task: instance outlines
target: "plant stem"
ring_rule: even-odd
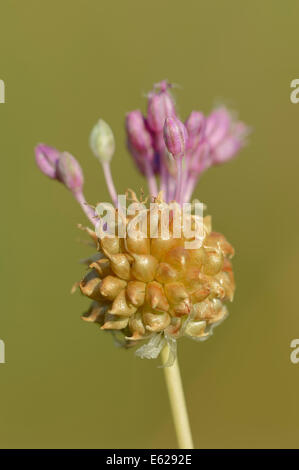
[[[175,199],[177,203],[181,205],[182,204],[181,199],[182,186],[183,170],[183,157],[179,157],[177,161],[177,178],[176,185],[177,183],[176,190]]]
[[[80,205],[82,209],[92,224],[95,225],[95,224],[97,220],[97,216],[92,208],[87,203],[83,193],[81,192],[83,191],[74,191],[72,192],[75,198]]]
[[[156,197],[158,193],[157,185],[154,173],[148,160],[145,160],[145,170],[148,183],[149,189],[151,196]]]
[[[184,394],[178,361],[176,357],[174,364],[169,367],[164,367],[165,376],[168,392],[171,407],[179,448],[182,449],[193,449],[193,443]],[[167,344],[161,352],[163,364],[166,364],[169,353],[169,348]]]
[[[102,165],[106,182],[109,193],[115,207],[118,207],[118,203],[117,194],[113,180],[111,172],[110,163],[108,162],[103,162]]]
[[[163,199],[166,200],[167,186],[167,169],[164,161],[162,161],[161,164],[161,169],[160,174],[161,172],[160,183],[160,193],[162,190]]]

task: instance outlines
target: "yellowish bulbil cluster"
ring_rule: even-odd
[[[125,346],[134,345],[137,341],[149,339],[158,333],[165,338],[177,338],[182,335],[203,339],[211,333],[213,327],[221,321],[228,313],[222,301],[233,299],[235,285],[230,259],[235,252],[222,234],[211,231],[211,220],[208,216],[203,219],[203,240],[201,246],[194,249],[186,248],[186,238],[173,238],[172,222],[169,226],[169,236],[151,238],[150,234],[146,237],[140,237],[138,231],[128,234],[125,238],[111,237],[98,238],[95,232],[87,229],[97,247],[97,252],[90,261],[88,273],[80,283],[81,292],[93,300],[91,307],[82,317],[86,321],[98,323],[102,329],[121,333]],[[146,217],[150,216],[149,208]],[[128,225],[130,217],[125,221]]]

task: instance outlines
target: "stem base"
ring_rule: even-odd
[[[168,392],[171,407],[178,444],[180,449],[193,449],[193,443],[189,420],[187,411],[185,398],[181,378],[178,360],[176,357],[174,364],[169,367],[164,367],[164,371]],[[161,352],[163,364],[166,364],[169,353],[169,348],[167,344]]]

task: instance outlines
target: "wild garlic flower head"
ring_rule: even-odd
[[[139,109],[126,114],[127,145],[137,167],[146,176],[150,196],[138,198],[132,190],[128,190],[126,195],[131,207],[127,208],[123,204],[116,191],[110,169],[110,162],[115,149],[114,137],[109,125],[100,119],[93,129],[90,138],[91,147],[102,166],[113,205],[99,204],[95,209],[87,204],[83,191],[83,173],[75,157],[42,144],[36,146],[36,161],[41,171],[51,178],[62,182],[72,193],[81,206],[93,227],[82,227],[92,239],[96,252],[86,260],[89,268],[87,275],[78,284],[82,293],[93,301],[90,308],[82,317],[86,321],[98,324],[102,330],[111,331],[119,343],[126,347],[138,345],[136,353],[139,357],[156,358],[167,341],[170,347],[169,366],[175,358],[177,339],[184,335],[199,340],[206,339],[228,313],[224,302],[233,300],[235,286],[231,260],[234,250],[222,234],[212,231],[211,216],[204,216],[196,210],[199,204],[196,200],[189,204],[199,176],[208,168],[231,159],[244,144],[249,129],[241,121],[237,122],[225,108],[217,109],[206,118],[202,112],[193,111],[183,125],[177,115],[174,100],[170,92],[171,85],[166,80],[154,85],[154,90],[148,95],[148,110],[145,118]],[[110,219],[103,215],[106,209],[110,214]]]

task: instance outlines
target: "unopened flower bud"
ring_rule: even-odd
[[[134,111],[130,112],[126,115],[126,128],[131,148],[132,147],[137,151],[143,154],[148,157],[153,155],[152,141],[152,137],[146,126],[144,118],[142,114],[138,109]]]
[[[220,108],[213,111],[207,119],[207,123],[205,131],[206,138],[207,138],[212,148],[215,148],[224,138],[230,130],[231,125],[233,121],[231,113],[225,108]]]
[[[155,93],[150,93],[148,103],[148,109],[147,120],[150,127],[152,131],[157,132],[162,132],[165,120],[168,117],[174,117],[176,113],[175,112],[175,107],[173,99],[169,92],[165,88],[161,88],[161,92],[157,94]]]
[[[101,118],[93,128],[90,135],[90,146],[94,154],[98,159],[102,163],[110,161],[114,153],[115,149],[115,142],[113,133],[109,125],[104,121]]]
[[[190,136],[194,136],[199,134],[202,133],[205,123],[205,118],[203,114],[203,113],[196,111],[192,111],[185,123],[186,128]]]
[[[164,126],[164,139],[166,146],[168,150],[174,157],[178,157],[183,155],[185,151],[187,140],[188,138],[187,131],[184,125],[179,119],[174,117],[175,118],[166,118]]]
[[[234,116],[225,108],[220,108],[212,113],[207,120],[207,125],[205,131],[205,138],[211,149],[211,158],[213,164],[221,164],[233,158],[245,143],[247,135],[249,134],[249,129],[242,121],[235,121]]]
[[[36,161],[37,165],[41,171],[43,173],[47,176],[52,179],[57,179],[57,164],[60,154],[58,150],[54,148],[44,144],[39,144],[35,147],[35,151]]]
[[[57,175],[59,179],[67,188],[73,192],[75,192],[82,189],[84,181],[83,173],[81,167],[76,159],[72,155],[67,152],[63,152],[60,156],[57,165]]]
[[[230,134],[220,143],[219,143],[212,153],[212,160],[213,164],[220,164],[225,162],[233,158],[237,153],[245,144],[246,138],[250,132],[250,129],[242,122],[237,122],[234,126],[233,124]]]
[[[170,83],[166,80],[163,80],[159,82],[154,84],[154,88],[162,92],[167,92],[165,91],[169,90],[167,89],[172,87],[172,84]]]

